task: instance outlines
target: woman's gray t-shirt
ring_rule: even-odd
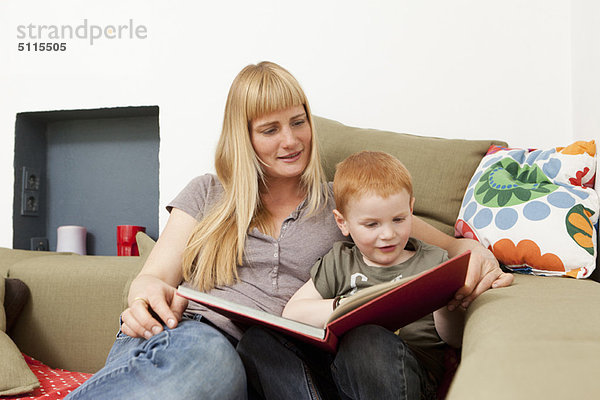
[[[329,192],[328,203],[322,208],[308,217],[304,201],[284,220],[278,239],[262,233],[255,228],[248,232],[242,266],[238,267],[239,280],[233,286],[220,286],[213,289],[208,293],[216,296],[278,315],[280,316],[289,298],[310,278],[310,270],[317,260],[328,252],[336,241],[347,239],[341,233],[335,223],[332,211],[335,207],[331,185],[326,188]],[[173,208],[178,208],[199,220],[222,196],[223,188],[217,177],[211,174],[206,174],[193,179],[167,207],[169,211]],[[242,336],[242,330],[228,319],[191,301],[186,312],[199,313],[217,326],[238,339]],[[184,282],[185,286],[192,287],[188,282]]]

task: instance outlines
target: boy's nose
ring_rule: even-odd
[[[391,227],[387,225],[384,225],[382,228],[380,235],[380,238],[383,239],[390,239],[394,237],[395,233],[394,229]]]

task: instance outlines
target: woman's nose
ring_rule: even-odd
[[[297,139],[296,136],[290,127],[288,127],[283,129],[282,134],[282,145],[285,147],[292,147],[297,143]]]

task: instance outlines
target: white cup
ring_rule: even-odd
[[[82,255],[86,255],[86,239],[87,231],[85,227],[72,225],[68,225],[66,226],[61,226],[57,228],[57,252],[73,252]]]

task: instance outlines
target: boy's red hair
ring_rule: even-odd
[[[396,158],[385,152],[367,151],[362,151],[351,155],[336,165],[333,188],[337,211],[343,214],[350,198],[371,193],[384,198],[402,191],[406,190],[411,198],[413,197],[413,188],[411,175],[404,165]]]

